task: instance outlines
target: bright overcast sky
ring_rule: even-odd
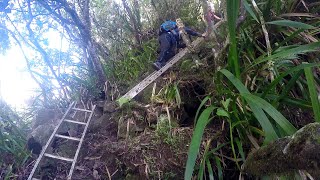
[[[3,99],[9,104],[15,107],[21,107],[24,103],[32,94],[32,90],[36,88],[37,86],[31,78],[29,74],[26,70],[26,64],[23,56],[20,50],[16,46],[15,48],[10,49],[5,56],[0,55],[0,93]]]
[[[28,99],[34,95],[36,95],[35,90],[38,89],[38,85],[34,82],[29,73],[26,66],[26,62],[21,51],[18,46],[13,46],[4,56],[0,54],[0,96],[9,104],[14,107],[19,109],[23,107]],[[56,32],[50,31],[52,32],[48,32],[49,42],[49,48],[55,48],[60,49],[61,41],[60,35]],[[67,44],[65,41],[62,47],[67,48]]]

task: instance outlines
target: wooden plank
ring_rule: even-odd
[[[71,168],[68,175],[67,179],[70,180],[71,180],[71,179],[75,166],[80,150],[85,136],[87,130],[93,115],[96,105],[94,105],[90,115],[87,121],[87,123],[82,134],[82,136],[77,149],[76,153],[74,157],[74,160],[71,166]]]
[[[74,159],[68,158],[63,157],[51,154],[47,153],[45,153],[44,156],[47,157],[55,159],[57,159],[69,162],[74,162]]]
[[[163,67],[160,70],[156,71],[147,77],[142,81],[134,87],[119,99],[118,102],[121,106],[124,103],[129,101],[143,90],[160,76],[167,70],[171,67],[181,59],[187,54],[189,53],[189,52],[188,48],[185,48],[177,54]],[[193,41],[191,45],[195,48],[199,46],[204,40],[204,38],[198,38],[194,41]]]
[[[85,122],[81,122],[67,119],[63,120],[66,122],[68,122],[82,125],[86,125],[86,123]]]
[[[73,110],[87,112],[91,112],[89,113],[93,112],[90,110],[77,108],[72,108]]]
[[[55,137],[57,137],[70,140],[79,141],[80,141],[80,138],[73,137],[61,135],[60,134],[56,134]]]
[[[28,178],[28,180],[32,180],[33,175],[35,172],[41,160],[44,155],[46,150],[50,145],[58,129],[67,115],[74,104],[76,102],[72,102],[69,106],[66,112],[61,119],[59,123],[54,130],[48,141],[40,154],[32,170]]]

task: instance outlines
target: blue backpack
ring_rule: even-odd
[[[174,29],[175,29],[176,25],[176,22],[168,20],[169,21],[165,21],[162,25],[161,23],[161,28],[166,31],[169,32]]]

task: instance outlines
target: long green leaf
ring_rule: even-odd
[[[315,120],[318,122],[320,122],[320,107],[317,93],[314,78],[310,67],[306,68],[305,69],[305,73],[307,81],[311,101],[315,117]]]
[[[295,48],[285,50],[281,51],[280,52],[267,57],[261,57],[256,60],[253,65],[252,65],[245,70],[247,70],[263,62],[265,62],[269,60],[275,60],[281,58],[285,58],[289,56],[300,54],[304,53],[309,52],[317,51],[320,46],[320,42],[317,42],[308,44],[304,45],[301,45]]]
[[[233,84],[238,90],[241,93],[250,93],[247,88],[243,85],[241,81],[232,74],[232,73],[225,69],[223,69],[219,71],[226,76]]]
[[[188,158],[186,166],[185,175],[184,174],[185,180],[191,180],[194,169],[195,163],[199,150],[200,145],[204,130],[209,121],[211,113],[216,108],[212,106],[211,106],[207,108],[201,113],[201,114],[198,120],[195,128],[193,134],[191,141],[190,148],[189,146]]]
[[[283,78],[289,74],[290,74],[296,71],[303,69],[307,67],[313,67],[320,66],[320,63],[313,63],[309,64],[302,64],[293,68],[290,69],[285,72],[279,76],[266,88],[261,96],[261,97],[265,97],[266,93],[267,95],[269,91],[275,88],[275,87]]]
[[[223,180],[223,173],[221,164],[220,160],[221,161],[219,157],[215,156],[215,160],[217,165],[218,173],[219,180]]]
[[[237,138],[235,138],[235,141],[237,145],[239,152],[244,163],[245,159],[245,156],[242,145],[241,141]]]
[[[315,27],[311,25],[299,22],[288,20],[278,20],[274,21],[268,22],[265,24],[270,24],[282,26],[297,28],[304,29],[314,29]]]
[[[303,74],[303,70],[301,70],[299,71],[293,75],[293,76],[290,80],[286,85],[282,91],[280,95],[277,99],[274,100],[272,104],[275,105],[277,103],[286,96],[287,96],[287,95],[294,86],[299,77]]]
[[[262,109],[268,113],[285,132],[289,135],[293,134],[296,130],[294,126],[278,111],[269,103],[263,99],[257,96],[250,94],[249,92],[241,82],[237,79],[229,72],[226,70],[221,70],[221,71],[233,84],[240,92],[241,96],[243,96],[248,103],[254,114],[264,130],[266,131],[266,135],[270,134],[270,137],[275,138],[275,133],[271,123],[270,122],[262,110]]]
[[[211,97],[210,96],[206,96],[202,101],[200,105],[197,110],[194,121],[194,125],[196,125],[197,120],[199,113],[201,109],[204,105]]]
[[[257,16],[255,14],[247,1],[248,0],[244,0],[243,2],[244,6],[247,11],[248,13],[249,11],[249,14],[253,17],[256,22],[260,23],[258,20]]]
[[[228,63],[230,67],[232,72],[236,74],[236,77],[240,78],[240,70],[238,57],[237,50],[236,31],[236,22],[238,14],[239,6],[239,2],[235,0],[228,0],[227,3],[227,19],[229,32],[230,44],[228,59]]]
[[[212,180],[214,180],[213,172],[211,164],[208,158],[206,161],[206,162],[209,175],[209,179]]]
[[[278,137],[271,123],[261,108],[255,104],[255,102],[250,99],[252,98],[247,98],[246,100],[248,103],[254,115],[258,121],[265,132],[266,136],[266,141],[268,142],[277,139]],[[241,82],[239,79],[238,79],[231,73],[228,70],[224,69],[219,71],[224,74],[232,83],[238,90],[242,96],[245,94],[250,94],[250,93],[247,89]]]
[[[286,118],[269,103],[263,99],[257,96],[250,94],[243,94],[242,96],[246,99],[248,99],[261,108],[271,116],[276,122],[287,134],[287,135],[291,135],[295,133],[297,130]]]
[[[249,98],[245,100],[248,102],[248,103],[254,115],[258,121],[265,133],[265,138],[266,136],[265,142],[270,142],[274,140],[278,139],[278,136],[275,131],[274,128],[266,115],[262,109],[258,106]]]

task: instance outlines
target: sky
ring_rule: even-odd
[[[18,47],[13,47],[7,52],[5,56],[0,55],[0,94],[5,101],[12,106],[16,108],[20,108],[24,105],[26,100],[34,94],[33,91],[37,86],[31,78],[29,74],[26,70],[26,64],[23,56],[21,52]]]
[[[5,55],[0,55],[0,98],[1,98],[14,108],[18,109],[22,109],[26,105],[26,101],[36,94],[35,90],[39,89],[38,85],[34,82],[27,70],[26,62],[22,53],[18,46],[14,46],[9,50],[7,51]],[[60,49],[61,41],[60,35],[56,32],[52,31],[48,33],[47,37],[49,37],[49,48],[55,48]],[[65,48],[67,43],[63,43]]]

